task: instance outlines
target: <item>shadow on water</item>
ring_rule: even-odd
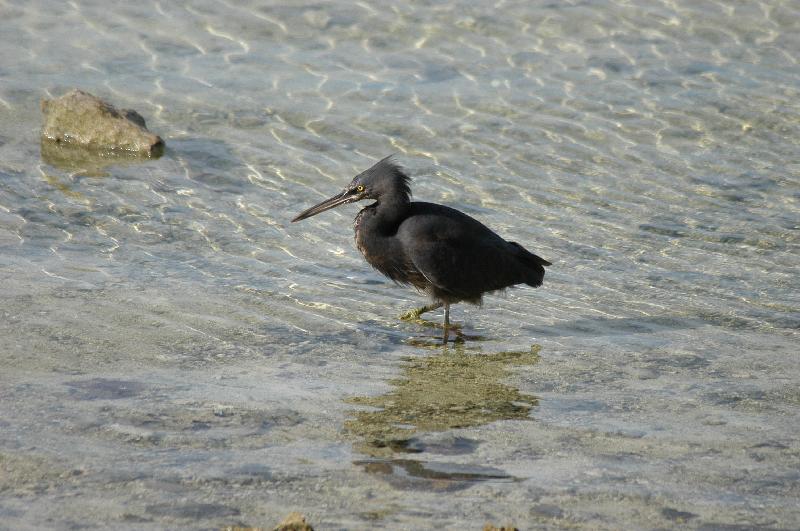
[[[355,450],[370,458],[353,463],[363,467],[366,472],[380,475],[399,488],[454,490],[465,488],[475,481],[514,481],[513,477],[498,469],[477,465],[462,465],[426,461],[418,458],[424,453],[444,455],[469,454],[477,448],[479,442],[463,437],[437,438],[435,443],[422,440],[417,435],[485,425],[500,420],[529,420],[531,410],[538,404],[538,399],[504,383],[510,369],[516,366],[532,366],[538,361],[540,347],[536,344],[528,350],[483,354],[480,350],[458,343],[452,347],[438,347],[435,355],[405,358],[402,376],[390,382],[395,388],[382,396],[349,398],[346,402],[374,409],[356,411],[345,426],[347,431],[361,440],[354,445]]]
[[[185,167],[192,180],[217,188],[232,189],[237,192],[241,191],[241,180],[231,175],[234,169],[241,167],[241,162],[227,142],[203,137],[192,137],[172,140],[169,147],[158,151],[152,156],[144,156],[136,153],[123,151],[90,149],[79,146],[57,143],[44,140],[40,142],[40,153],[42,161],[53,168],[78,176],[95,177],[109,177],[112,173],[109,168],[133,166],[149,163],[162,158],[180,161]]]
[[[759,323],[757,318],[749,319],[723,312],[705,311],[693,313],[677,313],[670,315],[610,318],[606,317],[582,317],[553,326],[530,326],[524,327],[524,331],[536,337],[586,337],[615,336],[637,334],[648,334],[679,330],[692,330],[708,326],[715,326],[726,329],[738,330],[758,328]]]
[[[649,334],[661,331],[671,330],[694,329],[705,324],[700,320],[674,315],[628,318],[582,317],[553,326],[527,326],[524,331],[538,337],[592,337],[618,335],[643,334]]]
[[[421,318],[405,320],[404,321],[418,325],[425,329],[436,331],[432,335],[414,336],[404,340],[403,343],[422,348],[441,348],[442,344],[442,336],[444,329],[443,322],[436,322]],[[487,337],[465,331],[461,323],[451,323],[449,327],[448,342],[455,344],[463,344],[467,341],[487,341]]]

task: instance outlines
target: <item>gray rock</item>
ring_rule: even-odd
[[[132,110],[119,110],[110,104],[88,93],[78,90],[73,90],[57,99],[42,100],[41,107],[44,114],[44,124],[42,132],[42,141],[74,145],[96,150],[123,151],[148,156],[158,156],[163,152],[164,142],[160,137],[147,130],[143,116]]]

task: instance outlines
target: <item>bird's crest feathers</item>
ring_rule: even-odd
[[[408,200],[411,196],[411,192],[410,185],[411,179],[405,172],[402,167],[393,160],[393,155],[389,155],[355,177],[352,183],[360,183],[369,186],[384,188],[387,184],[391,186]]]

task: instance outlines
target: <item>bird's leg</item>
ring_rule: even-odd
[[[449,336],[449,316],[450,302],[444,303],[445,310],[444,327],[443,344],[446,344]]]
[[[419,318],[422,314],[430,311],[435,310],[443,306],[443,302],[434,302],[436,303],[429,304],[416,309],[407,311],[400,316],[400,319],[405,320],[414,320]]]

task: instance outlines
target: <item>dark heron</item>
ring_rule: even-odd
[[[433,303],[403,314],[404,319],[418,318],[421,314],[445,306],[444,343],[448,338],[450,304],[462,301],[480,305],[484,293],[500,290],[519,284],[537,287],[541,285],[549,262],[528,251],[516,242],[508,242],[481,223],[460,211],[438,204],[410,201],[410,178],[388,156],[355,177],[342,192],[302,212],[291,221],[296,222],[338,206],[367,199],[376,201],[360,211],[354,221],[356,245],[369,264],[395,282],[413,286],[431,295]]]

